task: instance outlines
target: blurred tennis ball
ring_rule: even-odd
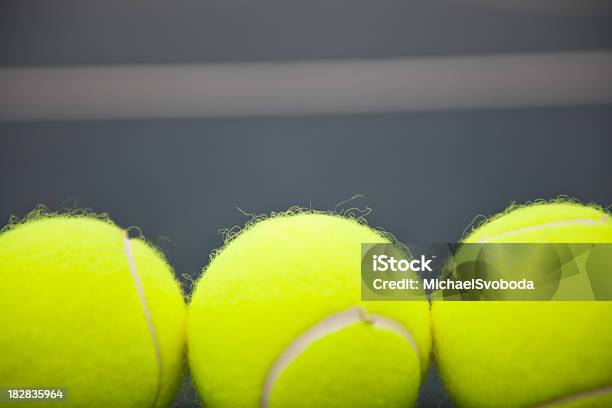
[[[45,402],[45,406],[78,407],[164,407],[170,404],[182,378],[181,369],[184,359],[184,332],[185,306],[180,288],[164,258],[142,239],[129,239],[124,231],[108,221],[88,216],[40,216],[22,224],[9,227],[0,236],[0,364],[0,387],[15,388],[63,388],[66,401]],[[42,402],[21,400],[15,405],[39,407]]]
[[[430,350],[429,304],[425,301],[403,302],[362,302],[360,298],[361,243],[391,243],[377,231],[350,219],[322,213],[304,212],[286,214],[260,221],[244,230],[214,257],[194,291],[188,314],[189,361],[195,385],[205,405],[210,408],[261,407],[329,407],[348,408],[405,407],[415,403],[420,383],[428,366]]]
[[[475,301],[433,301],[432,311],[435,355],[444,384],[459,407],[595,407],[612,406],[612,312],[612,302],[604,301]],[[599,208],[561,201],[537,203],[512,209],[495,217],[474,231],[465,239],[466,243],[612,243],[612,219],[609,214]],[[525,266],[533,269],[534,265]]]

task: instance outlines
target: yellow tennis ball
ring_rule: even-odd
[[[612,407],[612,302],[604,301],[433,301],[432,311],[435,355],[444,384],[459,407]],[[612,243],[612,217],[600,209],[569,202],[556,201],[539,203],[513,209],[491,220],[475,230],[465,239],[466,243],[490,242],[497,243]]]
[[[351,219],[321,213],[306,212],[292,215],[282,215],[258,222],[238,235],[212,260],[194,291],[188,313],[188,344],[191,373],[199,394],[207,408],[274,408],[329,407],[348,408],[407,407],[415,402],[421,380],[428,366],[430,347],[429,305],[426,301],[400,302],[362,302],[360,296],[361,243],[389,243],[388,239],[378,232]]]
[[[66,401],[48,402],[43,406],[74,407],[163,407],[170,405],[181,378],[185,344],[184,325],[186,311],[181,290],[169,266],[154,249],[141,239],[129,239],[124,231],[109,222],[86,216],[55,216],[39,218],[10,228],[0,235],[0,388],[64,389]],[[40,407],[41,401],[32,402],[21,400],[14,405]]]

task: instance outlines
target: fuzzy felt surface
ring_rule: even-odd
[[[108,221],[90,217],[56,216],[39,218],[9,228],[0,235],[0,298],[0,387],[64,387],[67,400],[44,406],[73,407],[163,407],[169,405],[179,384],[184,357],[184,339],[185,306],[180,288],[165,260],[142,239],[127,240],[126,233]],[[143,298],[139,296],[133,272],[137,274]],[[31,406],[40,407],[41,402],[31,402]],[[129,246],[132,266],[126,252]],[[23,401],[17,406],[28,406]],[[147,312],[142,308],[145,301]]]
[[[414,403],[421,378],[428,366],[430,350],[430,322],[428,302],[360,302],[361,243],[389,242],[387,238],[374,230],[353,220],[328,214],[305,212],[297,214],[283,215],[257,222],[238,235],[214,258],[197,285],[189,307],[188,320],[189,359],[194,382],[207,408],[260,408],[265,381],[274,363],[296,339],[331,315],[359,306],[365,312],[383,316],[397,322],[410,333],[415,343],[414,347],[397,333],[375,327],[363,321],[357,321],[314,342],[296,356],[272,385],[270,407],[406,407]]]
[[[535,407],[542,406],[577,407],[595,407],[612,406],[612,325],[612,302],[599,301],[595,302],[533,301],[501,302],[433,301],[432,312],[435,355],[444,384],[459,407]],[[612,242],[612,218],[601,209],[573,203],[553,202],[520,207],[487,222],[466,238],[465,242],[569,243]]]

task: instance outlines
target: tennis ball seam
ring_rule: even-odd
[[[133,254],[131,241],[127,235],[124,239],[124,251],[139,300],[147,325],[154,348],[158,370],[157,384],[152,406],[156,406],[159,397],[161,392],[162,376],[162,361],[160,349],[150,311],[145,295],[141,279],[137,269],[135,259]]]
[[[612,207],[603,207],[600,205],[593,203],[583,203],[581,200],[563,195],[558,196],[558,197],[550,199],[539,199],[532,201],[528,201],[521,204],[513,203],[502,211],[494,215],[488,216],[483,214],[476,216],[463,232],[462,239],[466,238],[478,229],[482,228],[509,214],[522,209],[547,205],[555,205],[559,204],[566,205],[570,205],[578,207],[584,207],[599,211],[609,216],[612,216]]]
[[[486,242],[519,234],[527,232],[532,232],[550,228],[581,225],[587,225],[591,226],[596,225],[602,225],[610,222],[609,218],[606,214],[602,214],[601,219],[597,220],[593,219],[579,219],[556,221],[535,225],[517,228],[513,230],[507,231],[491,236],[484,236],[478,241],[481,243]]]
[[[417,355],[419,364],[420,364],[420,352],[417,343],[409,330],[403,325],[397,321],[387,317],[366,312],[361,306],[356,306],[347,310],[330,315],[313,326],[312,326],[285,348],[271,366],[266,375],[262,391],[261,403],[260,404],[261,408],[268,408],[274,386],[286,368],[303,352],[313,343],[327,336],[350,326],[361,323],[366,323],[383,330],[387,330],[400,336],[410,345]]]
[[[612,394],[612,385],[610,385],[586,391],[583,391],[557,398],[542,404],[536,406],[535,408],[552,408],[561,404],[563,404],[578,401],[582,399],[600,396],[610,393]]]
[[[474,313],[463,313],[467,321],[477,321],[483,324],[464,326],[463,336],[456,336],[451,330],[442,335],[445,325],[462,324],[460,314],[445,314],[444,308],[438,308],[433,319],[434,329],[434,349],[446,385],[454,399],[470,406],[506,405],[545,408],[564,406],[601,405],[612,393],[612,384],[608,381],[600,381],[606,373],[606,355],[602,353],[601,362],[594,363],[592,373],[586,381],[574,381],[571,376],[583,376],[582,372],[576,371],[572,373],[564,363],[575,356],[577,361],[594,362],[595,356],[580,352],[576,354],[560,352],[547,357],[547,339],[554,338],[557,342],[556,347],[563,347],[565,340],[573,341],[576,331],[566,337],[563,331],[571,332],[571,326],[563,327],[558,323],[568,321],[574,312],[580,318],[580,308],[557,321],[554,314],[570,310],[564,309],[545,311],[540,320],[531,321],[530,313],[538,314],[537,308],[514,321],[510,309],[500,309],[498,314],[471,309]],[[463,239],[468,242],[506,241],[511,242],[540,242],[589,243],[591,235],[605,243],[612,220],[609,210],[595,205],[580,205],[576,203],[556,200],[552,202],[537,203],[523,207],[514,206],[474,229]],[[469,335],[486,329],[489,320],[495,319],[504,325],[504,320],[512,320],[511,330],[495,330],[491,336],[485,334],[474,348],[470,348]],[[466,387],[464,382],[475,382],[488,372],[495,372],[503,379],[493,382],[492,388],[486,391],[477,387]],[[528,333],[535,322],[544,321],[548,328],[541,331],[537,330],[522,337],[521,330]],[[472,366],[469,357],[477,351],[484,352],[480,357],[482,361]],[[458,360],[452,355],[467,353],[468,359]],[[495,362],[508,365],[509,371],[502,364],[502,370],[493,368]],[[519,381],[524,392],[513,392],[514,387]],[[558,374],[561,380],[549,382],[547,378]],[[515,353],[526,347],[524,359]],[[510,351],[501,354],[493,351],[503,347]],[[605,338],[606,333],[595,332],[591,333]],[[451,340],[453,336],[463,338],[468,341]],[[604,305],[594,313],[605,313]],[[512,339],[512,332],[517,333],[518,342]],[[540,367],[540,358],[547,359]],[[591,332],[579,330],[578,334]],[[516,399],[513,394],[521,395]],[[525,379],[519,377],[526,374]]]

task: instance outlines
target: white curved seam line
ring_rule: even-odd
[[[564,403],[576,401],[587,398],[596,397],[601,395],[605,395],[612,392],[612,385],[605,387],[575,394],[574,394],[557,399],[548,402],[538,406],[535,408],[551,408],[561,404],[566,404]]]
[[[162,374],[162,362],[161,355],[154,326],[144,292],[141,280],[137,270],[130,240],[127,236],[124,240],[124,250],[128,262],[129,268],[136,290],[149,331],[155,352],[158,369],[158,378],[156,391],[152,406],[155,406],[161,390]]]
[[[360,307],[354,307],[345,311],[334,314],[321,321],[297,338],[289,345],[275,361],[268,372],[264,383],[261,401],[261,408],[268,408],[272,391],[276,382],[286,368],[303,352],[313,343],[333,333],[355,324],[362,323],[368,323],[380,329],[389,331],[397,334],[404,338],[414,350],[419,358],[420,363],[420,353],[417,344],[409,330],[404,327],[401,323],[389,318],[377,315],[367,313]]]
[[[514,230],[507,231],[490,237],[486,236],[480,239],[479,242],[481,243],[496,239],[502,238],[522,233],[527,232],[537,231],[542,229],[560,227],[578,225],[598,225],[607,223],[609,221],[605,219],[600,220],[588,219],[576,219],[574,220],[556,221],[537,225],[518,228]]]

